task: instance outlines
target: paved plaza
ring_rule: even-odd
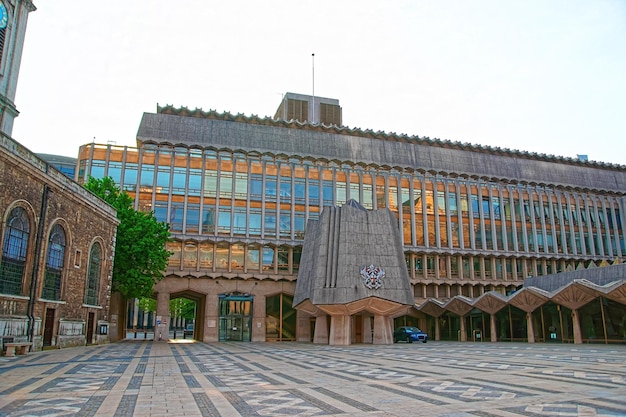
[[[224,343],[206,344],[180,340],[175,342],[129,341],[106,345],[37,352],[12,358],[0,356],[0,416],[393,416],[585,416],[626,416],[626,345],[588,345],[436,342],[378,346],[370,345],[333,346],[298,343]]]

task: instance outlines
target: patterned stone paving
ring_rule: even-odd
[[[0,357],[0,417],[55,416],[140,416],[226,416],[378,416],[496,417],[537,416],[608,417],[626,416],[626,345],[586,345],[431,342],[424,344],[398,344],[387,346],[359,345],[341,347],[294,343],[227,343],[155,342],[139,340],[112,344],[33,353],[12,358]]]

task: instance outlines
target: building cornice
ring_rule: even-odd
[[[169,105],[161,106],[157,105],[157,113],[161,114],[235,122],[283,128],[298,129],[306,131],[335,134],[381,140],[385,141],[410,143],[441,148],[451,149],[532,160],[606,169],[625,170],[626,165],[615,164],[596,161],[585,161],[575,158],[496,147],[457,141],[445,140],[415,135],[399,134],[394,132],[388,133],[387,132],[333,125],[315,124],[293,120],[275,119],[267,116],[263,117],[256,115],[247,116],[241,113],[235,114],[228,112],[220,113],[214,110],[205,111],[197,108],[192,110],[186,107],[176,107]]]

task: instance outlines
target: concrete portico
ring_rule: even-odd
[[[316,317],[314,343],[336,345],[348,345],[354,343],[393,344],[393,317],[416,314],[410,283],[404,260],[402,243],[392,213],[388,210],[368,211],[355,201],[350,199],[344,206],[328,208],[323,211],[319,221],[309,221],[303,251],[302,263],[296,287],[294,306],[300,311]],[[330,316],[330,324],[325,317]]]

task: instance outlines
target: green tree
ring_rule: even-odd
[[[157,221],[152,212],[143,212],[133,209],[133,199],[125,192],[120,190],[110,176],[100,179],[89,177],[85,187],[114,207],[117,211],[117,216],[120,221],[117,229],[114,264],[112,281],[113,285],[112,291],[118,292],[128,299],[135,298],[148,297],[152,295],[154,284],[161,279],[171,253],[166,250],[166,244],[170,239],[169,224]]]
[[[184,298],[178,298],[170,301],[170,315],[173,317],[181,317],[185,319],[190,320],[194,319],[195,315],[195,302],[191,300]]]

